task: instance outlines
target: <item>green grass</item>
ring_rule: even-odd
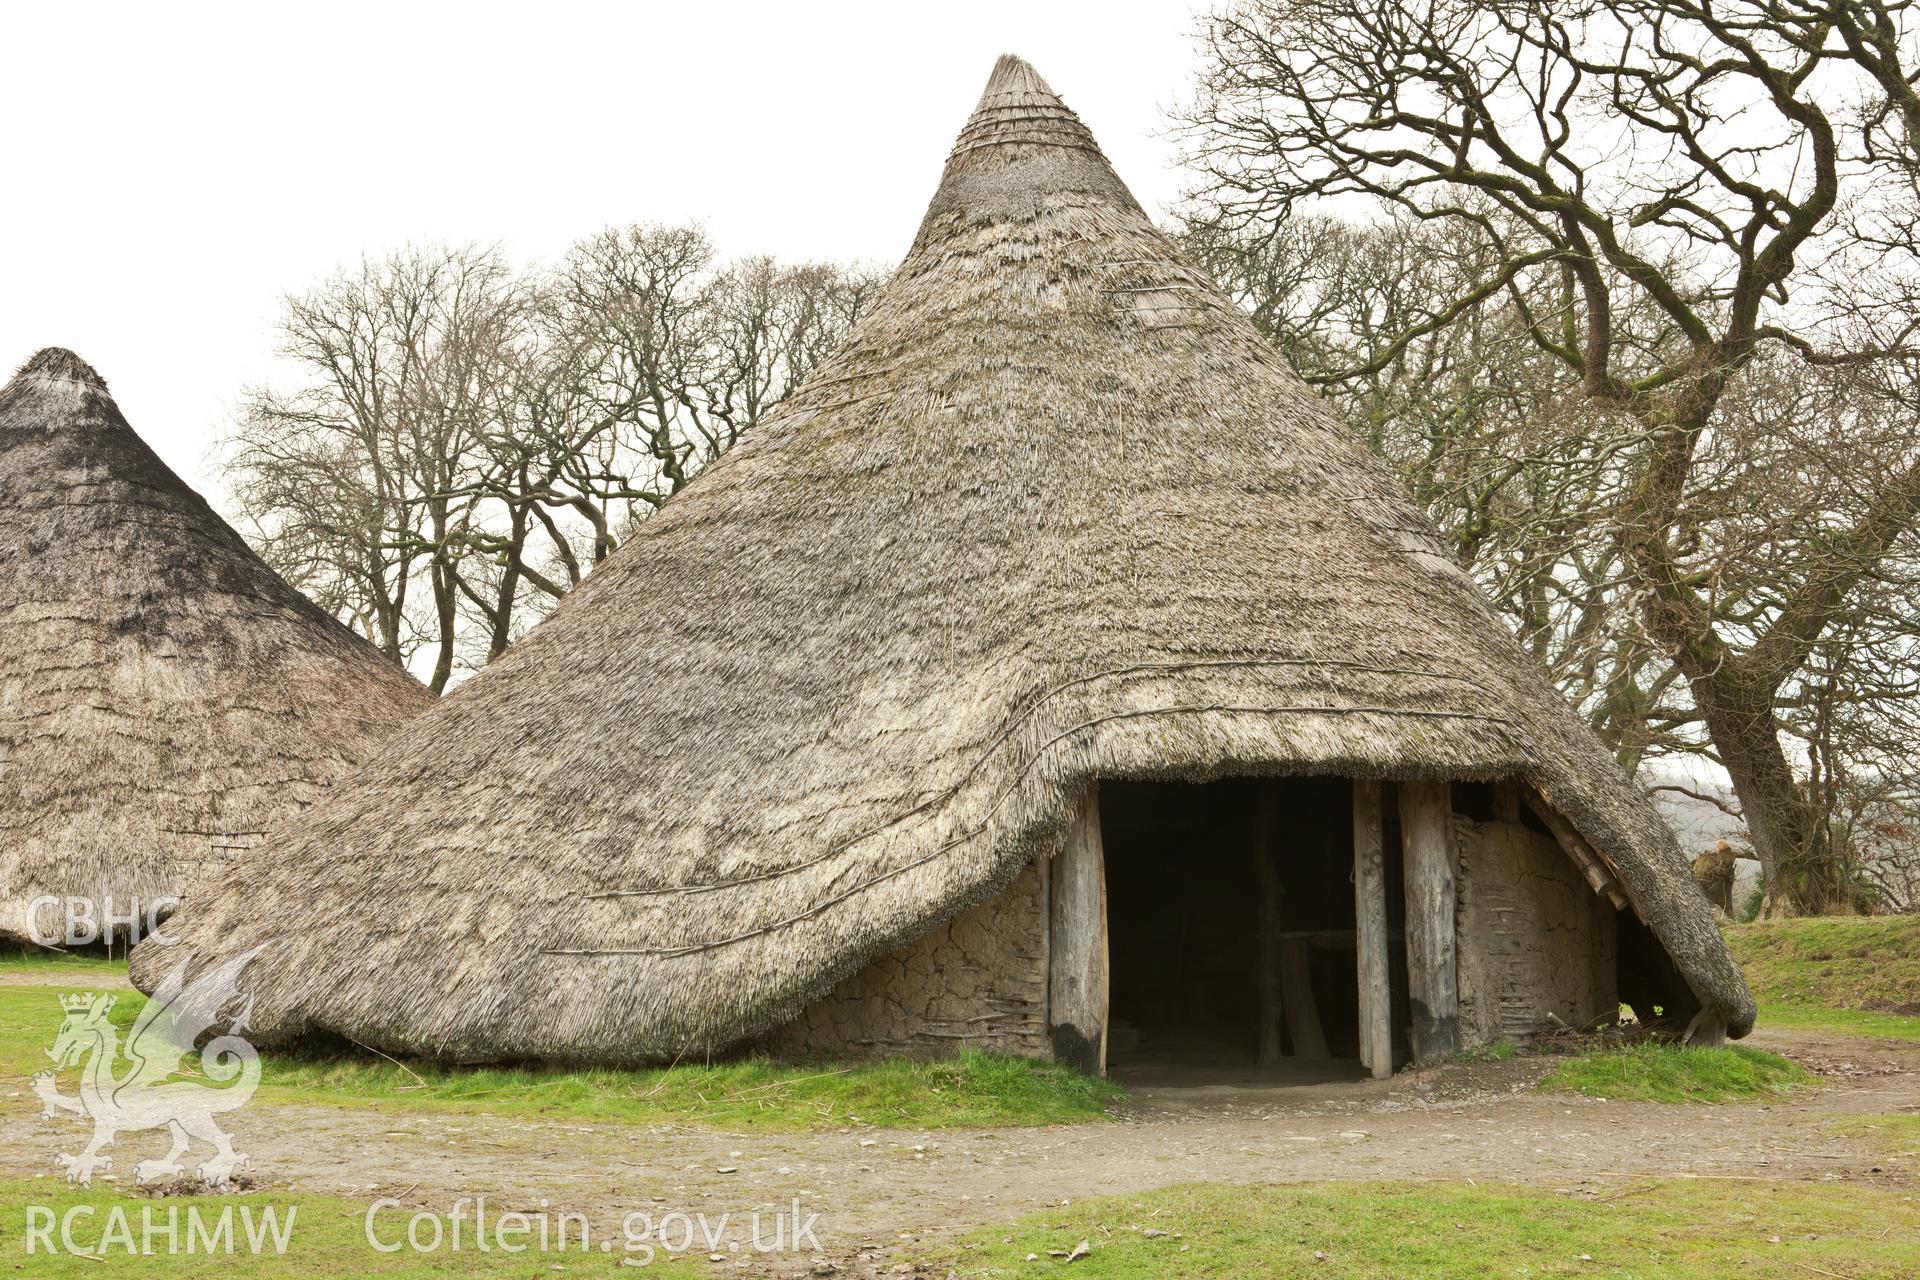
[[[933,1063],[891,1059],[871,1063],[792,1066],[759,1059],[656,1070],[497,1068],[451,1068],[416,1062],[404,1067],[369,1056],[270,1056],[263,1079],[262,1099],[349,1104],[375,1102],[412,1108],[484,1111],[510,1115],[557,1113],[611,1120],[691,1123],[730,1129],[800,1130],[856,1124],[920,1129],[1058,1124],[1101,1118],[1119,1088],[1056,1065],[971,1051]]]
[[[1836,1133],[1866,1138],[1872,1146],[1888,1155],[1908,1159],[1920,1159],[1920,1115],[1902,1114],[1898,1115],[1865,1115],[1845,1117],[1831,1125]]]
[[[1920,1040],[1920,1017],[1907,1016],[1802,1005],[1760,1004],[1758,1025],[1783,1029],[1821,1031],[1889,1039]]]
[[[1791,1062],[1774,1054],[1741,1046],[1721,1048],[1684,1048],[1671,1045],[1641,1044],[1597,1050],[1566,1059],[1540,1083],[1543,1090],[1576,1093],[1612,1100],[1715,1103],[1775,1096],[1812,1083],[1816,1077]]]
[[[650,1070],[446,1067],[423,1062],[399,1063],[352,1046],[328,1049],[298,1047],[266,1051],[258,1102],[292,1102],[474,1112],[513,1116],[579,1116],[602,1120],[790,1131],[858,1124],[919,1129],[1060,1124],[1101,1119],[1119,1088],[1059,1065],[975,1052],[931,1063],[892,1059],[875,1062],[782,1065],[760,1059]],[[0,1091],[26,1091],[28,1076],[51,1065],[44,1055],[60,1023],[59,986],[5,986],[10,964],[0,966]],[[110,1018],[123,1029],[130,1026],[145,999],[134,991],[120,991]],[[76,970],[75,988],[115,970],[102,964]]]
[[[45,1054],[61,1017],[56,997],[65,990],[84,990],[94,986],[121,988],[126,984],[125,957],[110,961],[99,955],[6,949],[0,949],[0,1098],[17,1087],[24,1092],[26,1077],[52,1066]],[[114,1020],[125,1025],[131,1022],[131,1010],[116,1010]],[[123,1000],[139,1000],[132,991],[116,990]]]
[[[1908,1011],[1920,1006],[1920,916],[1827,917],[1774,920],[1724,927],[1727,942],[1741,965],[1759,1005],[1761,1022],[1767,1025],[1920,1040],[1920,1017]]]
[[[39,977],[43,975],[72,974],[82,982],[96,975],[115,976],[121,981],[125,980],[127,965],[124,955],[110,959],[101,954],[82,952],[62,952],[5,948],[0,950],[0,984],[12,976]]]
[[[1061,1272],[1082,1280],[1174,1280],[1317,1277],[1443,1280],[1490,1277],[1598,1276],[1652,1280],[1740,1275],[1745,1280],[1802,1280],[1822,1274],[1857,1280],[1909,1280],[1920,1271],[1920,1207],[1914,1194],[1855,1185],[1675,1179],[1620,1187],[1597,1200],[1504,1185],[1362,1183],[1248,1187],[1188,1183],[1143,1195],[1082,1200],[966,1236],[961,1246],[933,1256],[935,1275],[950,1267],[963,1277],[1039,1276]],[[1083,1239],[1091,1244],[1091,1255],[1071,1265],[1051,1251],[1069,1251]]]
[[[229,1268],[248,1277],[365,1276],[402,1280],[445,1277],[645,1275],[681,1280],[712,1274],[701,1264],[656,1253],[651,1265],[621,1267],[625,1244],[620,1223],[590,1224],[589,1250],[510,1253],[472,1248],[470,1220],[459,1252],[451,1250],[445,1224],[439,1252],[379,1252],[366,1241],[367,1201],[276,1191],[236,1195],[150,1199],[107,1188],[77,1189],[51,1178],[44,1180],[0,1180],[0,1271],[58,1280],[69,1278],[147,1280],[177,1276],[197,1280],[214,1268]],[[187,1254],[188,1210],[196,1211],[211,1232],[223,1209],[231,1210],[231,1235],[238,1243],[247,1240],[242,1210],[249,1214],[263,1243],[272,1240],[263,1216],[270,1208],[286,1229],[284,1255],[268,1245],[257,1255],[237,1243],[235,1253],[197,1251]],[[402,1210],[382,1209],[375,1220],[374,1233],[383,1244],[403,1240],[414,1206]],[[140,1255],[143,1220],[164,1226],[171,1210],[178,1229],[178,1252],[168,1253],[165,1234],[146,1236],[152,1253]],[[53,1214],[52,1254],[38,1235],[29,1254],[27,1228],[45,1221],[37,1209]],[[90,1252],[78,1256],[61,1249],[58,1225],[75,1208],[83,1211],[70,1219],[73,1243]],[[110,1231],[116,1208],[124,1215],[131,1243],[123,1244]],[[613,1242],[608,1252],[597,1248],[600,1238]],[[565,1264],[565,1272],[548,1270],[556,1261]],[[449,1206],[435,1206],[444,1217]]]

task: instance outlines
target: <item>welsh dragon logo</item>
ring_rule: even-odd
[[[172,1147],[162,1159],[141,1160],[133,1169],[141,1184],[183,1172],[182,1160],[195,1138],[214,1147],[213,1156],[198,1167],[197,1174],[206,1184],[223,1184],[249,1162],[215,1118],[245,1105],[257,1088],[261,1071],[257,1049],[242,1036],[253,1004],[249,998],[235,1015],[222,1015],[242,1000],[236,982],[260,947],[223,963],[188,983],[185,960],[169,974],[134,1020],[123,1046],[109,1014],[116,997],[95,993],[60,996],[65,1016],[49,1053],[58,1072],[83,1063],[77,1097],[59,1093],[53,1071],[36,1074],[32,1084],[48,1118],[60,1110],[92,1119],[93,1137],[78,1155],[60,1153],[56,1162],[71,1183],[90,1184],[95,1171],[111,1169],[111,1158],[100,1153],[123,1132],[169,1128]],[[203,1033],[222,1023],[226,1030],[200,1048],[197,1077],[185,1064]]]

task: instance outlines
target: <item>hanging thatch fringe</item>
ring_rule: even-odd
[[[1188,660],[1133,664],[1127,667],[1080,676],[1054,686],[1029,703],[994,739],[954,785],[910,810],[831,847],[815,858],[748,876],[708,883],[607,890],[586,895],[593,899],[703,893],[761,883],[802,871],[846,852],[856,844],[912,818],[921,816],[948,802],[989,763],[993,752],[1034,716],[1040,705],[1075,687],[1099,680],[1120,679],[1148,672],[1291,666],[1352,669],[1385,675],[1406,675],[1442,680],[1464,679],[1444,673],[1404,668],[1385,668],[1339,659],[1263,658],[1227,659],[1197,658]],[[1233,708],[1218,706],[1152,708],[1139,714],[1166,714],[1239,711],[1262,714],[1409,714],[1403,709],[1371,707],[1297,707]],[[1508,723],[1504,717],[1491,717],[1479,713],[1438,710],[1419,713],[1437,716],[1487,719]],[[1105,721],[1079,725],[1043,745],[1050,746]],[[1038,758],[1031,756],[1014,770],[1015,778],[1026,776]]]

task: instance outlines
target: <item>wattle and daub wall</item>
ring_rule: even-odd
[[[1044,864],[1028,864],[1004,893],[968,909],[907,946],[877,958],[792,1021],[770,1032],[758,1047],[778,1057],[827,1053],[942,1055],[970,1047],[1023,1056],[1051,1056],[1047,1026],[1047,945]]]
[[[1617,1014],[1615,912],[1606,900],[1594,892],[1552,838],[1518,822],[1478,822],[1457,817],[1457,967],[1462,1045],[1467,1048],[1503,1040],[1526,1042],[1564,1027],[1584,1027]]]

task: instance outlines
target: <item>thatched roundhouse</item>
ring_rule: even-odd
[[[378,1049],[454,1058],[637,1062],[750,1045],[785,1051],[990,1047],[1079,1061],[1356,1055],[1378,1071],[1464,1043],[1614,1017],[1621,999],[1705,1038],[1748,1030],[1754,1005],[1660,819],[1451,562],[1391,470],[1349,438],[1234,306],[1150,223],[1081,122],[1025,63],[1006,58],[961,134],[910,253],[841,351],[749,437],[678,496],[517,647],[400,734],[363,770],[175,923],[199,964],[271,943],[253,964],[254,1033],[274,1038],[322,1027]],[[135,980],[150,986],[179,953],[136,952]]]
[[[129,426],[98,373],[69,351],[48,348],[31,357],[0,395],[0,934],[58,940],[64,933],[65,904],[41,903],[29,930],[28,906],[43,897],[87,900],[95,921],[143,913],[223,869],[238,850],[259,843],[278,817],[312,802],[378,738],[434,701],[423,687],[277,576],[205,502],[165,466]]]

